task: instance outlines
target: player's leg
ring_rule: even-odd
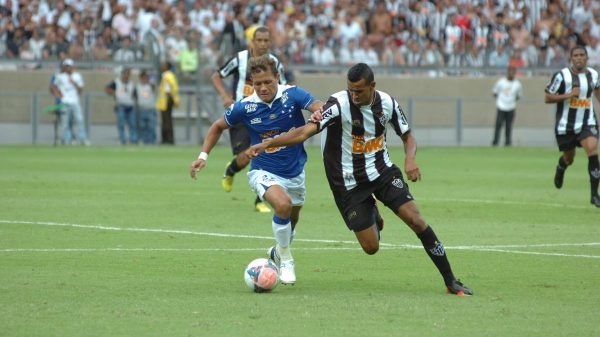
[[[343,193],[334,193],[334,198],[337,206],[348,228],[353,231],[359,243],[366,254],[373,255],[379,250],[380,231],[376,221],[380,218],[373,196],[369,190],[365,191],[358,189]],[[381,223],[384,221],[381,218]]]
[[[600,197],[598,194],[598,188],[600,181],[600,166],[599,162],[597,149],[598,143],[598,139],[596,138],[598,133],[596,132],[596,136],[592,135],[585,138],[580,142],[586,153],[588,157],[588,173],[590,178],[591,196],[591,203],[597,207],[600,207]]]
[[[554,181],[555,187],[559,189],[562,187],[564,179],[564,175],[567,168],[573,163],[575,155],[576,144],[576,139],[574,135],[557,135],[556,138],[559,149],[562,153],[558,161],[555,174]]]
[[[426,252],[435,265],[442,276],[448,292],[453,294],[462,295],[472,295],[473,291],[469,288],[463,285],[460,281],[455,278],[443,245],[439,240],[433,230],[425,221],[421,215],[415,201],[410,201],[401,205],[398,209],[396,214],[412,229],[420,240]]]
[[[293,257],[291,252],[292,230],[292,214],[297,222],[299,210],[304,200],[300,203],[294,204],[296,200],[288,193],[286,184],[287,180],[265,171],[259,170],[253,170],[248,173],[249,182],[255,193],[265,200],[270,203],[274,210],[274,214],[272,220],[272,229],[277,244],[273,254],[278,257],[273,256],[274,261],[279,259],[280,275],[281,282],[285,284],[294,284],[296,280]]]

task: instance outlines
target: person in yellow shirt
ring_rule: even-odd
[[[161,116],[161,144],[174,144],[174,136],[172,120],[172,113],[173,107],[179,107],[179,93],[178,82],[175,75],[171,70],[173,65],[169,62],[165,62],[161,64],[161,78],[157,100],[156,107],[160,112]]]

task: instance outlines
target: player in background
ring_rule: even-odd
[[[403,141],[405,156],[404,170],[409,180],[415,182],[422,177],[415,158],[417,147],[403,112],[397,101],[388,94],[375,89],[376,84],[372,70],[366,63],[357,63],[349,69],[347,77],[348,89],[331,95],[321,112],[313,114],[309,123],[286,134],[263,143],[253,146],[245,152],[252,158],[269,148],[299,144],[319,132],[323,132],[321,139],[321,147],[326,175],[337,206],[348,228],[353,231],[365,253],[370,255],[378,252],[381,227],[375,197],[390,209],[413,230],[422,243],[425,250],[442,275],[448,292],[459,295],[472,295],[473,291],[455,278],[443,246],[432,229],[422,217],[399,168],[390,160],[386,143],[386,128],[389,123]]]
[[[233,103],[253,94],[254,90],[250,76],[248,62],[251,57],[258,57],[264,55],[268,55],[275,61],[277,70],[279,77],[280,84],[286,84],[286,80],[282,63],[277,58],[275,55],[269,53],[271,46],[271,34],[269,29],[265,27],[258,27],[253,34],[251,48],[239,52],[225,63],[218,71],[214,72],[211,78],[215,88],[223,100],[223,106],[227,108]],[[243,123],[231,126],[229,130],[231,147],[234,157],[231,162],[227,164],[222,181],[222,187],[227,192],[231,192],[233,185],[233,179],[236,173],[244,169],[249,164],[249,160],[246,155],[241,155],[250,145],[250,137],[246,128]],[[257,196],[255,200],[255,210],[262,213],[269,213],[271,210]],[[233,91],[231,92],[225,89],[222,79],[230,76],[233,75]]]
[[[257,144],[282,135],[306,124],[301,110],[317,111],[323,106],[322,102],[316,100],[310,93],[299,87],[278,84],[280,80],[276,61],[267,54],[250,60],[248,68],[252,76],[254,90],[253,94],[229,106],[224,115],[211,125],[203,142],[202,151],[196,160],[191,163],[190,176],[196,180],[196,172],[204,168],[209,154],[217,142],[223,131],[241,123],[246,127],[249,133],[251,144]],[[270,147],[262,154],[253,159],[248,176],[249,183],[254,192],[273,207],[274,213],[271,224],[277,245],[269,249],[268,254],[280,266],[280,281],[285,284],[294,284],[296,280],[294,262],[290,247],[293,236],[305,198],[305,179],[304,166],[307,156],[302,143],[292,146]]]
[[[562,69],[554,74],[550,82],[545,89],[545,104],[556,104],[556,111],[555,134],[559,150],[562,154],[559,159],[554,178],[555,187],[560,189],[563,184],[565,171],[574,161],[577,147],[583,147],[588,157],[588,171],[590,179],[591,195],[590,203],[600,208],[600,198],[598,194],[598,187],[600,179],[600,167],[598,157],[598,130],[597,117],[594,111],[592,93],[600,102],[600,85],[599,72],[587,66],[588,57],[586,48],[582,46],[574,46],[570,52],[570,59],[571,65]]]

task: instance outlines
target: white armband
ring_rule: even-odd
[[[208,153],[204,152],[201,152],[198,157],[198,159],[202,159],[202,160],[206,161],[208,157]]]

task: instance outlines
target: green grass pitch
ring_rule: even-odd
[[[269,215],[254,213],[251,194],[244,174],[237,175],[232,193],[222,192],[219,182],[226,162],[231,156],[227,147],[217,147],[210,156],[207,167],[194,182],[188,175],[189,164],[198,155],[199,147],[57,147],[0,146],[0,337],[137,336],[503,336],[599,336],[600,210],[590,206],[586,156],[579,149],[574,166],[568,169],[563,190],[555,190],[552,180],[559,153],[555,148],[419,148],[417,158],[424,180],[409,185],[423,215],[445,245],[455,274],[476,291],[472,298],[446,295],[442,280],[412,232],[387,209],[382,211],[387,223],[382,235],[382,250],[372,257],[364,254],[340,218],[327,185],[318,148],[308,147],[307,198],[293,246],[298,280],[295,286],[278,286],[272,293],[254,294],[243,284],[243,269],[252,259],[265,256],[266,249],[273,244]],[[403,147],[391,148],[392,160],[403,164]]]

